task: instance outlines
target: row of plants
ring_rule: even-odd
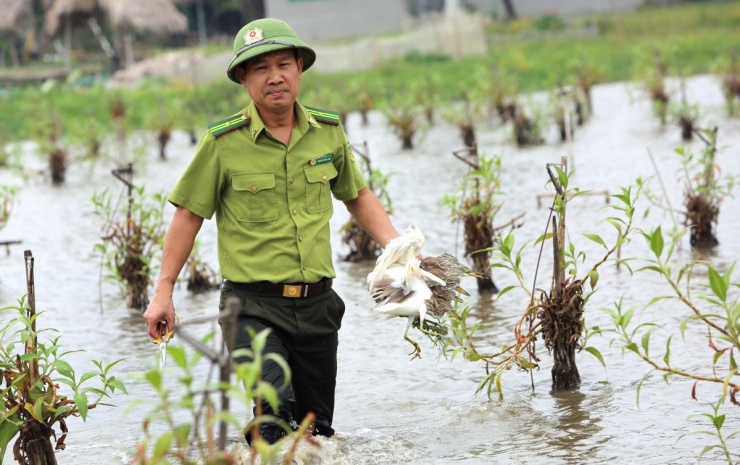
[[[245,427],[230,410],[229,399],[248,409],[254,401],[267,400],[277,412],[277,388],[261,380],[260,375],[263,359],[276,360],[286,371],[286,379],[290,380],[290,370],[285,362],[274,354],[262,355],[268,331],[253,335],[253,346],[233,354],[253,361],[233,365],[226,351],[219,347],[211,333],[200,339],[189,336],[186,329],[178,328],[179,337],[195,346],[196,351],[189,351],[182,345],[169,346],[167,350],[181,376],[174,378],[166,377],[162,367],[143,372],[138,375],[157,395],[149,415],[141,421],[141,440],[130,452],[132,464],[226,465],[236,463],[235,453],[226,450],[226,433],[228,424],[242,432],[254,430],[250,463],[291,463],[301,442],[312,443],[309,417],[279,445],[271,446],[258,435],[259,422],[271,420],[267,415],[257,415]],[[0,312],[7,317],[0,328],[0,366],[3,386],[0,394],[0,460],[11,449],[13,461],[21,465],[57,465],[57,451],[64,451],[69,419],[76,416],[86,422],[94,409],[114,406],[106,402],[128,392],[122,380],[115,375],[115,368],[123,359],[106,364],[101,360],[93,360],[94,369],[81,373],[70,362],[70,355],[81,350],[67,350],[58,335],[48,336],[56,331],[41,325],[43,312],[36,308],[33,255],[28,249],[25,254],[28,293],[15,304],[0,308]],[[208,378],[200,384],[195,373],[203,356],[221,368],[219,379]],[[177,398],[168,379],[176,379],[181,386]],[[237,313],[229,306],[224,312],[224,318]],[[183,410],[191,414],[183,420]]]
[[[662,179],[637,179],[633,186],[623,187],[605,207],[615,213],[599,221],[613,228],[613,237],[590,233],[582,234],[585,239],[602,247],[604,254],[591,261],[565,227],[566,211],[574,200],[589,193],[572,186],[566,156],[557,164],[548,164],[547,174],[554,193],[545,234],[518,245],[514,232],[516,225],[511,221],[505,225],[509,233],[490,233],[494,246],[466,251],[466,255],[487,254],[491,256],[490,268],[514,283],[499,290],[497,300],[511,292],[520,292],[521,298],[514,299],[525,307],[511,335],[492,349],[489,329],[475,321],[474,302],[460,301],[438,322],[433,324],[436,333],[429,338],[440,348],[440,353],[452,360],[458,357],[483,365],[484,373],[475,392],[504,397],[503,379],[513,370],[533,374],[542,366],[542,355],[536,348],[540,340],[552,358],[552,388],[556,390],[577,387],[581,381],[577,365],[577,353],[584,350],[597,358],[605,367],[608,361],[593,342],[595,338],[605,337],[624,354],[633,354],[646,364],[647,373],[637,386],[637,400],[644,382],[654,373],[662,374],[666,381],[676,376],[695,380],[690,396],[698,400],[697,383],[716,384],[709,412],[691,416],[708,421],[709,428],[694,432],[713,438],[698,454],[700,460],[706,454],[714,454],[732,464],[738,455],[729,441],[740,432],[722,430],[727,414],[719,412],[727,401],[740,407],[738,372],[735,353],[740,349],[740,292],[733,262],[722,271],[702,257],[718,244],[716,234],[720,204],[731,194],[738,176],[722,174],[717,161],[719,129],[695,130],[705,146],[697,153],[683,147],[676,149],[684,191],[683,208],[673,209],[664,191],[658,193],[650,187]],[[475,234],[468,234],[468,222],[479,214],[477,225],[486,224],[490,232],[501,204],[490,193],[501,195],[497,176],[501,163],[500,157],[480,157],[480,164],[471,165],[471,178],[463,181],[458,196],[448,196],[446,200],[456,221],[465,223],[465,243],[474,248],[480,243]],[[594,309],[608,313],[611,326],[589,326],[589,301],[598,288],[606,285],[599,270],[611,266],[622,267],[631,275],[658,274],[667,285],[659,295],[624,296],[638,303],[628,308],[621,299],[606,308]],[[645,229],[636,224],[638,199],[641,195],[661,211],[683,219],[683,224],[665,228],[661,226]],[[671,357],[672,344],[677,344],[679,334],[691,353],[707,353],[705,366],[681,367]],[[553,251],[550,291],[535,287],[544,248],[549,243]],[[624,256],[620,251],[638,236],[644,238],[649,256]],[[687,238],[697,257],[676,265],[675,252]],[[676,315],[677,327],[655,323],[666,319],[652,312],[665,313],[667,304]],[[524,260],[525,252],[534,248],[539,251],[535,264]],[[706,335],[698,340],[686,338],[688,332]],[[476,210],[464,210],[467,204],[481,207]],[[480,199],[486,199],[486,206],[480,204]]]
[[[6,166],[19,168],[18,152],[10,142],[21,139],[36,140],[38,154],[48,159],[50,177],[53,183],[64,183],[67,167],[74,164],[95,163],[103,159],[114,160],[119,168],[126,163],[125,152],[143,152],[148,144],[155,143],[163,160],[174,129],[186,131],[193,145],[207,123],[248,103],[247,99],[235,106],[228,94],[235,89],[229,84],[215,84],[202,89],[182,84],[145,86],[135,91],[108,91],[100,87],[81,89],[70,83],[63,85],[49,83],[38,92],[30,89],[3,97],[10,111],[2,113],[9,119],[0,126],[0,144],[4,145],[0,162]],[[338,110],[343,120],[349,112],[358,112],[365,123],[370,109],[380,110],[399,138],[403,149],[413,149],[415,136],[435,124],[438,115],[459,129],[465,147],[476,146],[476,128],[482,124],[511,124],[511,139],[521,146],[544,143],[548,123],[556,125],[562,142],[574,138],[576,128],[586,123],[593,112],[592,87],[605,78],[602,69],[582,58],[572,70],[551,81],[552,88],[546,101],[538,103],[523,97],[513,76],[499,65],[476,68],[471,83],[460,83],[454,88],[465,88],[447,100],[441,90],[451,91],[440,76],[428,75],[418,86],[411,82],[382,87],[383,83],[316,88],[308,84],[302,95],[302,100],[323,107]],[[684,140],[691,140],[700,116],[700,104],[688,102],[684,93],[679,102],[666,85],[671,63],[658,48],[637,55],[635,77],[653,101],[654,112],[663,125],[670,119],[681,126]],[[729,114],[734,116],[736,103],[740,98],[740,65],[733,55],[718,60],[716,66]],[[139,130],[145,136],[137,142],[130,135]],[[126,150],[126,143],[137,145]],[[38,114],[40,106],[47,110]]]
[[[648,362],[655,370],[705,381],[726,383],[723,395],[735,400],[734,359],[737,300],[731,293],[732,287],[740,287],[732,279],[733,268],[720,272],[703,262],[692,262],[682,267],[677,274],[671,271],[667,260],[684,234],[676,232],[667,242],[660,228],[638,232],[646,239],[655,258],[644,260],[637,272],[659,272],[676,292],[675,298],[694,313],[682,323],[682,328],[696,320],[709,326],[715,340],[728,344],[712,343],[715,352],[714,365],[728,357],[731,371],[724,377],[699,375],[673,367],[670,363],[670,341],[660,364],[650,353],[651,324],[629,327],[634,309],[624,309],[619,302],[609,311],[616,327],[612,330],[589,328],[585,323],[584,312],[592,292],[599,283],[599,268],[615,261],[613,255],[620,246],[628,242],[636,229],[633,225],[637,192],[643,190],[643,181],[613,196],[617,203],[609,207],[621,214],[604,219],[617,234],[612,242],[594,234],[587,234],[585,238],[604,247],[605,253],[583,272],[586,256],[566,240],[564,221],[567,203],[585,193],[571,187],[566,161],[548,167],[548,174],[556,193],[551,211],[556,218],[549,232],[533,241],[535,247],[553,241],[553,281],[549,293],[536,292],[528,287],[521,256],[522,246],[517,251],[513,234],[494,234],[493,220],[500,206],[496,199],[500,196],[499,177],[502,160],[479,155],[466,149],[467,157],[456,155],[472,169],[461,187],[461,195],[447,198],[453,216],[466,223],[465,239],[472,244],[465,250],[475,264],[475,256],[493,256],[493,268],[511,271],[519,284],[501,289],[499,296],[517,290],[525,293],[528,304],[514,332],[514,340],[497,353],[485,353],[480,350],[481,327],[470,320],[470,307],[461,306],[448,315],[449,335],[436,339],[453,358],[459,356],[486,365],[486,374],[479,386],[479,391],[502,393],[502,376],[512,367],[532,372],[539,366],[541,355],[536,352],[535,341],[542,340],[554,359],[552,378],[554,388],[575,387],[581,382],[576,363],[576,353],[584,348],[606,364],[600,351],[586,342],[596,334],[613,334],[616,341]],[[130,168],[113,172],[123,179],[128,195],[115,202],[107,192],[94,195],[94,203],[104,224],[103,244],[99,249],[105,254],[112,278],[122,284],[130,306],[139,307],[144,300],[148,279],[142,278],[152,272],[150,261],[161,238],[161,219],[162,197],[155,194],[149,207],[143,189],[133,186]],[[190,463],[194,456],[186,451],[197,443],[201,455],[216,463],[226,463],[226,454],[212,445],[213,423],[228,418],[228,414],[217,414],[210,398],[194,404],[192,386],[187,386],[188,394],[180,402],[171,400],[160,372],[152,371],[144,377],[159,393],[166,432],[153,437],[145,427],[146,438],[137,451],[137,463]],[[715,216],[709,224],[715,226],[720,200],[731,193],[734,179],[726,176],[720,178],[716,160],[718,132],[714,129],[700,133],[707,146],[696,156],[683,149],[678,150],[686,177],[686,210],[681,212],[686,219],[686,231],[706,233],[704,224],[694,222],[702,215],[692,213],[693,204],[708,205]],[[696,292],[689,285],[693,269],[707,267],[709,294],[698,295],[707,303],[724,309],[727,315],[699,307],[692,295]],[[72,379],[75,399],[74,408],[61,409],[71,415],[84,415],[85,403],[73,372],[55,358],[45,362]],[[32,365],[18,364],[25,360],[15,356],[14,366],[7,362],[6,373],[18,373],[6,382],[5,393],[17,399],[34,394],[12,390]],[[716,409],[712,414],[719,445],[709,445],[730,456],[719,414]],[[182,349],[174,347],[168,348],[179,369],[192,370],[197,358],[189,362]],[[175,408],[191,408],[195,420],[178,425],[169,417]],[[9,442],[21,432],[20,419],[4,422]],[[50,404],[47,418],[35,411],[41,419],[50,418],[61,423],[64,417],[54,413],[69,403]],[[100,375],[105,386],[110,366],[103,366],[101,361],[98,372],[85,373],[84,381]],[[46,406],[36,397],[33,402],[21,402],[13,412],[27,412],[31,405]],[[224,382],[208,392],[212,395],[235,388],[232,383]],[[280,450],[265,446],[254,450],[277,459]],[[259,364],[254,364],[244,376],[258,381]],[[142,267],[132,269],[127,259],[147,257]],[[372,175],[384,186],[384,177],[370,168],[369,157],[363,157]],[[481,247],[481,237],[498,241],[495,245]],[[713,246],[717,242],[699,242],[700,234],[691,245]],[[32,307],[21,301],[15,309],[22,313]],[[626,267],[640,259],[622,259],[615,260]],[[390,197],[383,187],[381,195],[390,211]],[[483,226],[482,232],[474,228],[467,234],[467,223]],[[131,289],[145,292],[133,298]],[[193,427],[200,420],[205,421],[203,428]],[[662,200],[654,195],[650,198],[658,205]],[[12,361],[13,355],[9,348],[7,359]],[[47,395],[61,399],[55,391]],[[700,195],[704,196],[700,203],[694,199]],[[244,395],[240,390],[229,396]],[[84,392],[101,392],[95,388]],[[101,399],[86,406],[93,407]],[[26,440],[19,440],[19,449]]]

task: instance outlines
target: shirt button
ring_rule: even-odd
[[[303,237],[302,236],[298,236],[300,237],[298,238],[301,243],[303,241]]]
[[[289,180],[290,184],[293,184],[294,182],[294,178],[290,178]]]
[[[251,188],[252,191],[255,192],[257,191],[257,187],[256,185],[252,185]]]
[[[297,215],[298,213],[297,209],[294,209],[293,212],[294,215]]]
[[[327,176],[325,174],[323,177],[322,175],[322,180],[325,181],[327,180]]]
[[[304,271],[307,269],[306,265],[303,265],[302,268]]]

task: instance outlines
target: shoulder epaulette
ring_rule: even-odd
[[[306,106],[306,110],[312,117],[318,121],[333,125],[340,125],[340,117],[338,112],[320,109]]]
[[[250,117],[244,114],[237,114],[208,125],[208,129],[215,139],[227,133],[250,124]]]

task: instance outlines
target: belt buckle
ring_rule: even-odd
[[[297,298],[301,297],[301,291],[302,285],[294,285],[284,284],[283,287],[283,292],[282,294],[284,297]]]

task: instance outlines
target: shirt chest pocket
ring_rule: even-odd
[[[244,173],[234,174],[232,178],[232,186],[235,192],[236,202],[234,206],[235,213],[239,221],[246,222],[264,222],[276,220],[278,217],[278,207],[275,186],[275,177],[273,172],[257,172],[253,173]]]
[[[306,198],[307,212],[314,213],[324,212],[330,209],[332,205],[331,190],[330,181],[336,177],[338,173],[334,166],[330,163],[304,167],[306,179]]]

